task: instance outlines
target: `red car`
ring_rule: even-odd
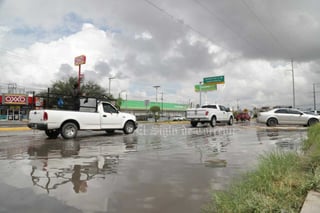
[[[251,117],[250,116],[247,112],[242,112],[238,113],[235,117],[236,121],[240,121],[238,120],[242,121],[246,121],[246,120],[250,121]]]

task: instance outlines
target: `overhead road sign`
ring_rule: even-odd
[[[217,86],[216,84],[208,85],[204,84],[203,86],[203,84],[199,85],[200,84],[194,86],[195,90],[195,92],[200,92],[200,88],[201,88],[201,92],[213,91],[217,90]]]
[[[215,84],[224,84],[224,76],[212,76],[214,77],[209,77],[203,78],[203,83],[206,84],[210,84],[208,85]]]

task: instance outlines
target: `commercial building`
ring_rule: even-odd
[[[163,117],[167,117],[169,118],[173,116],[184,116],[185,112],[189,105],[185,104],[174,103],[160,102],[152,102],[145,100],[146,101],[134,100],[123,100],[121,104],[121,111],[129,112],[136,115],[137,117],[147,115],[151,113],[149,109],[153,106],[159,106],[160,110],[160,115]]]
[[[0,95],[0,120],[18,120],[27,119],[30,110],[35,106],[42,106],[41,102],[38,97],[33,98],[32,95],[24,94],[12,94],[4,93]],[[135,100],[123,100],[121,104],[121,111],[129,112],[134,114],[137,116],[145,116],[151,114],[150,107],[155,106],[159,106],[160,110],[160,116],[165,117],[171,118],[170,117],[179,115],[184,116],[185,111],[189,105],[184,104],[161,102],[155,102]],[[35,104],[32,104],[34,100]]]
[[[26,119],[28,114],[32,107],[32,97],[30,97],[26,94],[12,94],[2,93],[4,94],[0,94],[0,120],[19,120]]]

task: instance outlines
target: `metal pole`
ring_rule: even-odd
[[[201,87],[202,83],[200,80],[199,85],[200,94],[199,103],[199,107],[201,107],[202,102],[201,98],[202,100],[202,94],[200,93],[202,93],[201,89],[202,85]]]
[[[108,94],[111,96],[111,80],[115,78],[116,77],[109,77],[109,90]]]
[[[80,94],[80,83],[81,69],[81,65],[79,65],[78,78],[78,94]]]
[[[291,60],[292,70],[292,77],[293,91],[293,108],[295,108],[295,86],[294,73],[293,64],[293,60]]]
[[[161,96],[162,94],[161,99],[161,110],[163,116],[163,92],[161,92]]]
[[[313,92],[314,106],[314,112],[316,112],[316,100],[315,87],[315,83],[313,83]]]
[[[159,87],[161,86],[155,85],[157,86],[153,86],[156,90],[156,105],[158,105],[158,100],[157,96],[158,92],[157,92]]]

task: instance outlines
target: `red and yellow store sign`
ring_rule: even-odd
[[[13,105],[11,104],[22,105],[26,105],[27,103],[27,99],[26,95],[11,94],[8,94],[4,95],[4,102],[2,103],[6,104],[10,104]]]

